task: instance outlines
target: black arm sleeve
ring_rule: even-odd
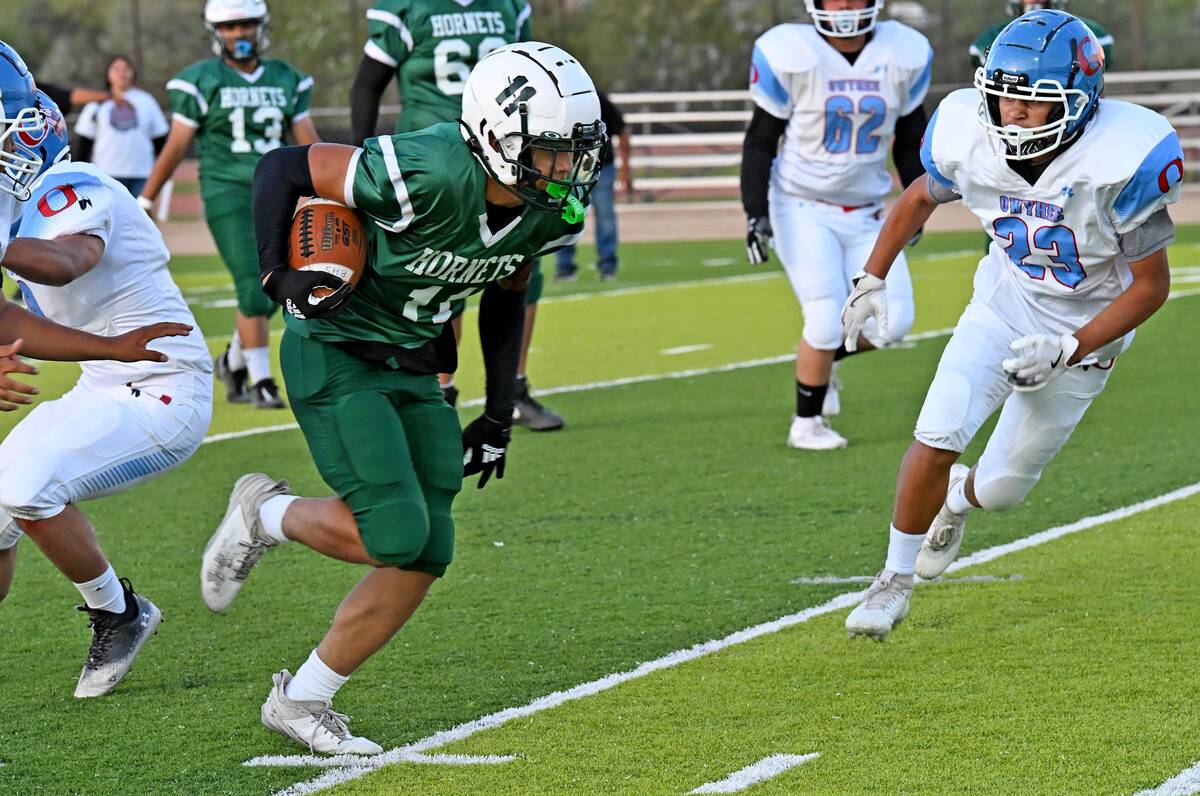
[[[925,172],[920,156],[921,144],[927,124],[926,113],[923,104],[907,115],[898,119],[896,123],[893,147],[893,157],[900,180],[905,188]]]
[[[78,162],[90,162],[93,156],[94,140],[90,138],[76,133],[74,145],[71,148],[71,160]]]
[[[515,399],[517,370],[524,327],[526,292],[522,290],[507,290],[493,283],[483,290],[479,309],[478,324],[486,375],[486,393],[485,414],[494,421],[506,424],[511,422]]]
[[[396,74],[394,69],[364,54],[352,85],[351,96],[351,118],[353,143],[360,146],[366,138],[374,137],[378,116],[380,100],[388,84]]]
[[[270,151],[260,159],[255,171],[252,190],[252,215],[258,247],[261,275],[264,277],[273,270],[286,264],[288,255],[291,221],[298,199],[315,194],[308,162],[309,145],[284,147]]]
[[[153,150],[156,156],[161,153],[167,139],[167,135],[163,135],[152,139]]]
[[[757,106],[747,128],[743,146],[740,180],[742,202],[747,216],[751,218],[766,216],[768,212],[768,194],[771,166],[777,151],[780,136],[785,132],[788,122],[772,115]]]

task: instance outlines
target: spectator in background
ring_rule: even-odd
[[[136,68],[127,56],[117,55],[110,60],[106,70],[106,78],[111,98],[100,102],[89,102],[82,110],[75,126],[77,142],[72,155],[76,161],[91,161],[123,185],[135,196],[139,195],[153,167],[156,156],[163,147],[169,127],[162,110],[152,95],[136,87],[137,77]]]
[[[591,195],[591,202],[594,212],[593,219],[598,257],[597,270],[600,280],[606,281],[615,277],[619,265],[618,254],[618,233],[614,192],[615,187],[614,154],[611,144],[606,149],[601,173]],[[601,117],[610,141],[617,140],[620,153],[619,175],[624,193],[627,197],[632,195],[633,186],[630,168],[631,150],[630,137],[621,111],[604,92],[598,92],[601,109]],[[575,245],[558,250],[556,281],[571,281],[576,278],[577,270]]]

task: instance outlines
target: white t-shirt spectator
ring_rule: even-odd
[[[143,179],[149,176],[155,160],[153,140],[167,134],[169,127],[163,112],[152,95],[137,88],[130,88],[121,101],[110,99],[100,103],[89,103],[83,108],[75,125],[76,134],[94,140],[92,161],[108,175],[118,178],[134,178]]]

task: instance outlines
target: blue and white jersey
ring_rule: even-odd
[[[1126,289],[1133,278],[1119,246],[1119,237],[1137,228],[1154,213],[1179,199],[1184,167],[1180,138],[1167,120],[1148,108],[1103,98],[1093,119],[1070,148],[1054,157],[1033,186],[1009,167],[979,125],[980,93],[973,89],[960,89],[944,99],[929,122],[920,155],[930,178],[958,192],[992,238],[991,247],[976,271],[974,300],[985,302],[1019,333],[1072,333],[1092,319]],[[1126,348],[1133,334],[1096,352],[1094,359],[1105,360]]]
[[[60,324],[98,335],[115,336],[155,322],[179,322],[195,327],[189,336],[165,338],[152,342],[150,347],[169,356],[167,362],[122,363],[109,361],[83,362],[81,383],[100,388],[140,382],[148,377],[190,371],[211,372],[211,359],[196,321],[167,269],[169,253],[156,226],[125,188],[92,164],[64,161],[49,168],[36,182],[20,218],[17,237],[34,237],[49,240],[73,234],[95,235],[105,243],[104,255],[94,268],[65,286],[46,286],[9,273],[16,280],[30,310]]]
[[[781,24],[769,30],[756,41],[752,57],[750,87],[754,102],[770,115],[789,121],[772,172],[772,187],[802,197],[843,205],[864,205],[881,201],[893,187],[887,164],[897,119],[914,111],[924,100],[930,84],[933,52],[923,34],[892,20],[878,22],[871,38],[853,65],[809,24]]]

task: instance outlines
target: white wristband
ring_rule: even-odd
[[[155,201],[143,195],[139,195],[137,198],[137,202],[142,209],[148,211],[154,208]]]

